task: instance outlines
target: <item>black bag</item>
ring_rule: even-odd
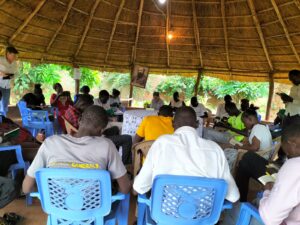
[[[4,207],[15,199],[18,195],[18,194],[15,181],[11,179],[3,177],[0,177],[0,209]]]

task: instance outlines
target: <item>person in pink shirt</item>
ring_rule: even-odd
[[[260,201],[259,210],[262,219],[265,225],[300,225],[300,153],[300,123],[297,121],[283,129],[282,138],[282,147],[288,158],[288,159],[281,168],[278,173],[275,183],[267,183],[264,192],[263,197]]]

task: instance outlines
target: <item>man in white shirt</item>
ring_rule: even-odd
[[[8,112],[8,108],[10,97],[10,80],[13,76],[17,74],[18,70],[17,62],[16,62],[18,51],[14,47],[10,46],[6,48],[6,53],[4,57],[0,57],[0,90],[2,94],[2,97],[0,105],[0,111],[6,113]]]
[[[228,190],[226,199],[232,202],[236,202],[239,198],[239,191],[231,174],[225,157],[222,149],[214,142],[200,138],[195,130],[198,126],[195,111],[190,107],[183,107],[177,109],[174,120],[174,124],[175,133],[172,135],[166,135],[162,136],[156,140],[150,149],[143,166],[139,174],[136,178],[133,186],[135,191],[141,194],[148,192],[152,187],[153,181],[156,175],[164,174],[194,176],[224,179],[228,184]]]
[[[99,98],[95,99],[94,100],[94,105],[97,105],[102,107],[106,110],[112,109],[111,108],[109,99],[110,95],[109,97],[109,92],[106,90],[101,90],[99,93]]]
[[[35,183],[35,174],[38,169],[47,167],[66,168],[99,169],[110,171],[112,180],[116,180],[119,186],[119,192],[128,193],[131,187],[127,172],[123,164],[119,154],[116,148],[112,142],[101,135],[108,123],[108,118],[104,109],[98,106],[89,106],[83,113],[79,125],[78,133],[73,136],[69,135],[52,136],[52,137],[46,139],[40,148],[28,171],[23,183],[23,189],[24,193],[28,193],[32,191]]]
[[[289,73],[289,79],[293,84],[293,85],[290,91],[290,94],[288,95],[284,93],[277,93],[281,98],[284,103],[285,103],[286,107],[286,113],[285,113],[288,117],[299,116],[300,116],[300,71],[298,70],[291,70]]]
[[[153,94],[153,98],[151,102],[150,108],[152,108],[156,110],[159,110],[164,104],[163,100],[160,97],[160,96],[159,92],[154,92]]]
[[[195,96],[191,98],[191,102],[190,107],[192,107],[196,113],[196,116],[199,117],[197,118],[202,117],[206,115],[207,117],[207,114],[206,109],[203,104],[199,103],[197,97]]]
[[[216,115],[216,117],[217,119],[228,118],[229,116],[225,109],[226,102],[227,103],[232,102],[232,97],[230,95],[226,95],[224,98],[224,103],[220,103],[217,108]]]

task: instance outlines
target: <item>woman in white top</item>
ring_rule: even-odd
[[[225,154],[229,164],[230,168],[233,169],[234,162],[236,161],[237,153],[237,149],[241,149],[255,152],[258,151],[268,150],[272,148],[272,136],[270,131],[268,127],[259,123],[256,111],[251,109],[247,109],[242,115],[242,120],[245,125],[246,129],[250,131],[250,134],[248,138],[242,145],[236,144],[233,148],[225,149]],[[264,156],[267,160],[269,158],[269,154],[268,154]]]
[[[184,101],[180,100],[179,98],[179,94],[178,92],[174,92],[173,97],[173,98],[170,103],[170,106],[175,109],[175,108],[179,108],[183,106],[185,106],[185,105]]]

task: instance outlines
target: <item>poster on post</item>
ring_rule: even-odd
[[[138,65],[135,65],[133,69],[132,76],[131,84],[134,86],[144,88],[146,87],[147,79],[148,79],[149,69],[150,68]]]

